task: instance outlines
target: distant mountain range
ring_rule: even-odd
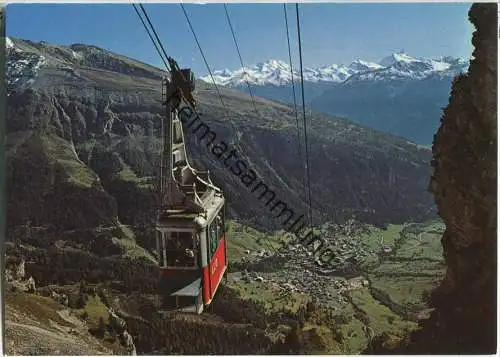
[[[307,105],[311,106],[312,110],[345,117],[358,123],[401,136],[421,144],[430,144],[438,126],[442,108],[447,104],[452,79],[459,74],[467,71],[469,61],[461,58],[443,57],[433,59],[414,57],[400,51],[384,58],[379,63],[357,60],[348,65],[333,65],[304,69],[304,86]],[[217,84],[248,93],[247,80],[255,95],[287,103],[293,103],[292,78],[289,63],[277,60],[270,60],[250,67],[233,71],[225,70],[214,72],[214,79]],[[294,65],[293,77],[296,87],[296,91],[300,90],[299,81],[301,75]],[[212,83],[211,76],[203,76],[202,80]]]
[[[340,83],[348,81],[373,80],[418,79],[423,79],[435,75],[452,77],[468,69],[468,60],[450,57],[443,57],[436,59],[430,59],[413,57],[400,51],[384,58],[379,63],[357,60],[348,65],[340,65],[334,64],[317,68],[304,68],[304,80],[313,83]],[[273,59],[253,66],[231,71],[227,69],[214,71],[214,79],[217,84],[232,87],[246,85],[246,81],[253,85],[271,85],[280,86],[293,83],[289,64],[283,61]],[[295,82],[300,79],[300,73],[296,65],[294,67],[293,74]],[[210,75],[199,78],[207,82],[212,83]]]

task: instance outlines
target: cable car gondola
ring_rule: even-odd
[[[179,105],[184,101],[193,106],[194,77],[189,69],[179,69],[175,61],[169,58],[171,67],[170,78],[162,81],[162,96],[166,114],[162,124],[163,148],[159,185],[160,206],[157,215],[156,228],[156,243],[159,273],[158,290],[160,301],[160,311],[180,311],[200,314],[212,301],[227,268],[227,251],[225,225],[225,199],[222,191],[212,183],[209,172],[196,170],[189,164],[185,145],[182,124],[178,116]]]

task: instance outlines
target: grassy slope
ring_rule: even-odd
[[[421,233],[417,234],[407,234],[404,240],[395,254],[390,260],[386,260],[370,273],[370,279],[373,287],[388,293],[392,301],[404,309],[412,311],[418,311],[425,308],[425,304],[422,297],[423,292],[428,291],[438,283],[442,278],[445,272],[445,268],[442,256],[442,248],[440,240],[444,226],[440,223],[433,222],[420,228]]]
[[[19,135],[12,137],[7,148],[7,158],[14,157],[19,151],[21,147],[23,151],[23,159],[28,160],[30,153],[40,153],[44,161],[49,167],[48,181],[54,176],[53,172],[57,171],[59,178],[61,182],[80,189],[89,189],[102,190],[98,175],[81,161],[76,154],[70,142],[56,135],[51,134],[47,135],[34,135]],[[122,248],[125,256],[141,258],[154,262],[154,257],[144,249],[136,244],[134,232],[128,227],[119,223],[117,226],[108,227],[116,238],[116,244]],[[118,173],[119,180],[137,182],[141,186],[141,181],[124,161],[120,157],[121,169]]]
[[[228,239],[228,254],[232,262],[238,262],[248,255],[244,252],[248,250],[251,252],[259,252],[262,250],[276,250],[281,247],[280,241],[279,237],[267,235],[250,227],[241,224],[235,221],[229,221],[227,233]]]
[[[116,238],[115,242],[122,250],[123,256],[132,258],[143,259],[147,261],[155,264],[157,259],[150,253],[142,247],[136,244],[135,236],[132,230],[128,227],[124,225],[120,225],[111,229]]]
[[[85,187],[91,187],[98,180],[98,176],[92,171],[82,162],[77,157],[71,144],[66,140],[55,135],[51,135],[41,138],[43,145],[42,149],[46,151],[48,157],[52,158],[61,165],[67,177],[68,182],[70,182],[78,186]]]
[[[41,135],[37,135],[30,132],[23,132],[11,135],[7,138],[6,153],[8,159],[16,156],[22,147],[24,155],[30,152],[41,153],[48,164],[53,168],[55,164],[61,169],[64,181],[79,187],[88,188],[95,184],[99,177],[83,163],[77,157],[70,142],[54,134]],[[27,157],[22,158],[27,160]]]
[[[71,311],[47,297],[19,292],[12,292],[7,289],[4,296],[6,307],[5,325],[6,331],[5,348],[8,355],[32,355],[64,355],[107,354],[112,353],[101,342],[89,334],[87,326],[80,321]]]

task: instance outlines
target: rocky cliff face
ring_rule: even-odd
[[[472,41],[475,48],[468,75],[459,77],[454,83],[450,103],[444,112],[441,126],[435,138],[433,149],[435,171],[431,181],[430,189],[434,194],[439,211],[447,227],[442,240],[448,270],[440,290],[435,295],[436,314],[435,319],[437,329],[445,334],[446,338],[439,341],[441,351],[451,353],[494,353],[496,349],[496,318],[497,242],[496,232],[497,222],[497,83],[497,6],[493,4],[474,4],[469,13],[469,18],[476,28]]]
[[[435,310],[421,331],[411,336],[409,345],[403,348],[403,352],[453,354],[491,354],[496,352],[496,329],[497,239],[496,235],[497,193],[497,4],[474,4],[469,13],[470,20],[476,28],[472,41],[475,49],[468,74],[457,77],[454,82],[449,105],[445,108],[440,127],[435,137],[433,148],[433,162],[434,172],[430,184],[430,191],[434,194],[439,213],[446,224],[446,229],[442,241],[447,268],[446,276],[441,285],[431,296]]]

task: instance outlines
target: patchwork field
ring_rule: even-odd
[[[345,351],[351,353],[360,353],[365,349],[372,338],[384,334],[402,336],[405,332],[418,328],[418,321],[427,317],[430,311],[424,296],[438,285],[445,272],[440,239],[445,226],[437,220],[423,224],[389,225],[386,230],[370,227],[360,236],[352,238],[360,240],[369,253],[361,265],[359,277],[347,277],[333,273],[322,275],[312,269],[312,275],[310,291],[301,291],[290,289],[290,271],[277,269],[270,272],[263,271],[244,273],[237,271],[229,274],[228,284],[238,292],[242,298],[262,303],[269,311],[277,311],[281,309],[296,311],[312,300],[317,300],[335,315],[337,326],[343,338]],[[235,261],[258,259],[259,254],[254,254],[264,248],[262,241],[266,239],[275,248],[279,241],[279,236],[268,237],[249,231],[242,232],[233,229],[229,245],[229,249]],[[313,287],[314,281],[325,281],[324,287],[327,298],[318,298]]]

